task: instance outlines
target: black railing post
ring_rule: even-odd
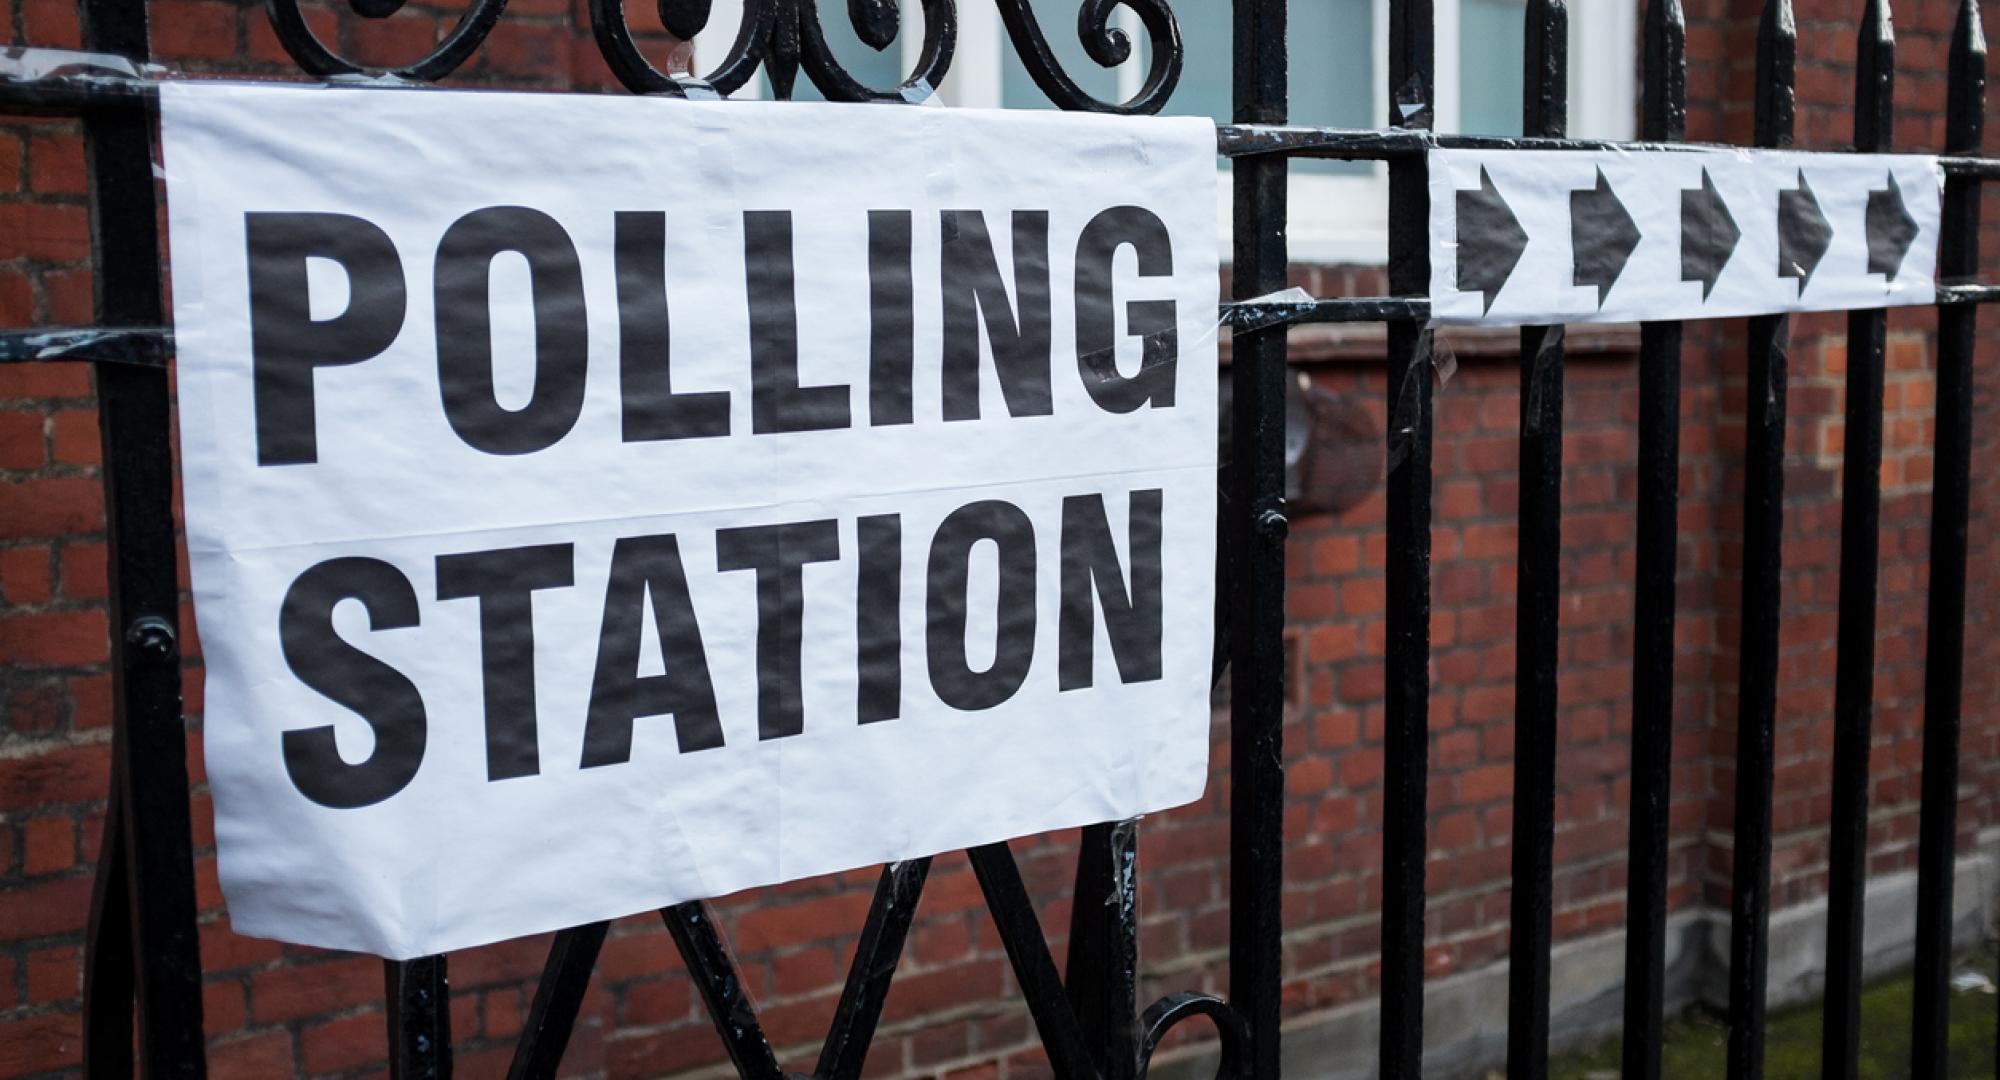
[[[1086,826],[1081,832],[1064,985],[1090,1047],[1100,1080],[1132,1080],[1138,1066],[1140,1033],[1137,1006],[1137,819]]]
[[[385,996],[388,1006],[388,1036],[390,1076],[397,1080],[450,1080],[452,1073],[449,990],[445,957],[429,956],[410,961],[385,961]]]
[[[1249,1030],[1248,1074],[1261,1080],[1278,1077],[1282,974],[1284,623],[1284,544],[1288,526],[1283,500],[1287,332],[1282,326],[1232,337],[1231,518],[1224,531],[1234,569],[1231,603],[1231,721],[1230,998]],[[1236,161],[1233,173],[1234,221],[1233,296],[1245,300],[1286,287],[1287,159],[1277,154]],[[1285,0],[1235,0],[1233,28],[1233,117],[1237,123],[1283,124],[1287,119],[1288,85]]]
[[[1557,724],[1558,614],[1560,601],[1561,505],[1564,386],[1564,326],[1524,327],[1521,331],[1520,442],[1520,495],[1518,511],[1513,836],[1510,907],[1508,1076],[1538,1078],[1547,1073],[1552,915],[1552,872]],[[1525,12],[1523,135],[1561,138],[1567,130],[1567,13],[1562,0],[1529,0]]]
[[[1886,311],[1875,309],[1849,312],[1848,323],[1834,733],[1822,1069],[1825,1080],[1856,1080],[1859,1046],[1864,892],[1867,856],[1868,785],[1876,624],[1879,500]],[[1868,0],[1857,45],[1855,149],[1861,152],[1887,152],[1893,136],[1894,38],[1888,0]]]
[[[183,725],[168,384],[165,366],[105,363],[95,368],[108,531],[107,553],[114,694],[113,769],[88,946],[91,991],[84,1008],[88,1070],[95,1077],[132,1075],[132,1014],[136,992],[140,1072],[147,1077],[195,1078],[206,1074],[185,729]],[[84,113],[92,198],[92,249],[97,325],[159,327],[164,319],[150,118],[144,110],[107,108]],[[81,0],[83,46],[144,63],[150,52],[144,0]]]
[[[1759,1080],[1763,1074],[1768,941],[1774,737],[1782,565],[1783,483],[1789,317],[1763,314],[1748,321],[1748,361],[1745,391],[1745,482],[1735,776],[1727,1067],[1729,1080]],[[1790,0],[1766,0],[1757,36],[1755,145],[1769,149],[1791,145],[1795,105],[1796,30]]]
[[[1911,1076],[1917,1080],[1944,1076],[1949,1064],[1947,1046],[1959,768],[1959,748],[1969,516],[1970,458],[1976,305],[1952,305],[1939,308],[1935,405],[1936,417],[1926,649],[1919,838],[1919,863]],[[1962,0],[1950,48],[1945,151],[1951,154],[1977,154],[1982,147],[1986,88],[1986,47],[1977,0]],[[1978,269],[1981,188],[1969,178],[1951,177],[1945,187],[1940,230],[1939,278],[1946,283],[1971,279]]]
[[[1622,1063],[1626,1080],[1660,1080],[1664,1009],[1666,896],[1667,892],[1673,728],[1682,323],[1658,322],[1642,325],[1640,346],[1631,790]],[[1676,142],[1685,136],[1686,82],[1685,25],[1680,0],[1651,0],[1644,16],[1642,138]]]
[[[1415,1080],[1422,1075],[1430,621],[1429,570],[1431,513],[1433,355],[1431,333],[1421,321],[1391,321],[1387,326],[1388,391],[1386,565],[1385,742],[1380,1073],[1384,1080]],[[1389,92],[1392,126],[1428,130],[1433,126],[1434,28],[1432,0],[1390,0]],[[1426,295],[1430,277],[1428,179],[1426,161],[1420,156],[1390,162],[1388,284],[1394,295]]]

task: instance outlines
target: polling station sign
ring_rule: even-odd
[[[1214,570],[1217,242],[1213,130],[1207,122],[930,109],[340,88],[165,84],[161,98],[188,537],[206,680],[205,732],[223,888],[239,932],[405,958],[657,908],[673,902],[1161,809],[1197,798],[1205,785]]]

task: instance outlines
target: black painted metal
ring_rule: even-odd
[[[1681,323],[1659,322],[1642,325],[1640,345],[1631,789],[1621,1064],[1627,1080],[1659,1080],[1665,1004],[1665,935],[1672,761],[1678,510]],[[1643,49],[1642,138],[1673,141],[1684,136],[1686,100],[1685,23],[1680,0],[1650,0],[1646,10]]]
[[[1558,617],[1560,594],[1562,452],[1564,389],[1564,327],[1540,326],[1521,330],[1520,445],[1520,497],[1518,509],[1515,710],[1515,776],[1510,908],[1508,1076],[1535,1078],[1546,1076],[1548,1064],[1557,711]],[[1523,134],[1560,138],[1566,131],[1568,14],[1561,0],[1530,0],[1526,7]]]
[[[930,859],[915,859],[885,866],[860,937],[831,1029],[824,1042],[815,1075],[826,1080],[858,1080],[929,870]]]
[[[1083,829],[1073,896],[1065,986],[1081,1026],[1089,1040],[1093,1063],[1103,1080],[1131,1080],[1138,1066],[1141,1036],[1137,1002],[1137,819],[1089,826]]]
[[[605,921],[564,929],[555,936],[508,1073],[508,1080],[554,1080],[585,997],[591,974],[610,926]]]
[[[1416,1080],[1422,1075],[1430,618],[1429,572],[1430,552],[1433,360],[1431,332],[1422,322],[1394,321],[1387,324],[1388,383],[1386,577],[1387,596],[1385,662],[1386,700],[1380,1066],[1382,1080]],[[1431,0],[1391,0],[1389,34],[1390,126],[1426,130],[1433,124],[1434,22]],[[1421,160],[1396,160],[1389,164],[1389,288],[1394,294],[1415,295],[1427,292],[1429,278],[1427,173]]]
[[[1763,1076],[1770,889],[1771,812],[1778,656],[1785,415],[1789,317],[1768,314],[1749,319],[1745,414],[1745,495],[1735,781],[1727,1067],[1730,1080],[1757,1080]],[[1767,0],[1758,31],[1755,126],[1758,147],[1781,147],[1791,144],[1795,103],[1796,32],[1790,0]]]
[[[168,383],[164,367],[106,363],[96,369],[107,518],[114,688],[113,780],[119,792],[110,800],[99,870],[99,881],[87,944],[94,995],[86,1002],[85,1026],[93,1076],[130,1075],[131,1055],[132,1015],[136,993],[138,1058],[147,1077],[199,1077],[205,1074],[200,958],[197,934],[186,743],[182,718]],[[159,327],[164,321],[149,121],[143,113],[118,110],[84,114],[92,194],[96,319],[102,328]],[[85,47],[143,64],[149,49],[144,0],[82,0],[80,11]]]
[[[783,1080],[783,1073],[756,1016],[747,991],[704,903],[689,902],[662,909],[661,915],[739,1075],[749,1080]]]
[[[452,1073],[449,994],[446,959],[438,955],[409,961],[385,961],[385,996],[389,1004],[389,1034],[390,1075],[396,1080],[450,1080]]]
[[[1248,1075],[1275,1078],[1279,1069],[1280,988],[1282,977],[1284,618],[1284,458],[1286,337],[1281,326],[1235,335],[1232,341],[1231,519],[1223,524],[1234,570],[1231,601],[1231,728],[1230,1000],[1248,1022]],[[1233,292],[1241,300],[1284,289],[1288,265],[1286,238],[1288,164],[1282,156],[1239,161],[1233,171],[1234,227]],[[1233,27],[1233,119],[1244,124],[1283,124],[1289,107],[1285,0],[1236,0]]]
[[[1947,1047],[1959,766],[1959,739],[1967,569],[1972,399],[1977,307],[1940,307],[1936,359],[1936,422],[1925,671],[1914,1004],[1911,1076],[1920,1080],[1945,1076],[1949,1063]],[[1986,44],[1977,0],[1962,0],[1949,52],[1946,150],[1977,153],[1983,140],[1986,81]],[[1939,274],[1945,280],[1970,278],[1978,269],[1981,191],[1975,184],[1955,178],[1947,182],[1942,210]]]
[[[1856,1080],[1859,1052],[1863,901],[1867,856],[1868,780],[1873,688],[1886,312],[1878,310],[1850,312],[1848,330],[1834,738],[1822,1070],[1825,1080]],[[1888,0],[1870,0],[1863,14],[1857,50],[1856,151],[1888,151],[1893,133],[1894,38]]]
[[[1387,690],[1381,1076],[1412,1079],[1422,1074],[1431,452],[1427,194],[1422,152],[1436,146],[1480,149],[1684,148],[1686,60],[1680,0],[1649,0],[1645,23],[1643,143],[1564,138],[1564,3],[1529,0],[1523,137],[1434,135],[1431,0],[1391,0],[1389,127],[1366,131],[1288,126],[1285,0],[1234,0],[1234,123],[1218,129],[1218,152],[1234,158],[1236,301],[1221,307],[1231,328],[1237,392],[1223,534],[1236,572],[1227,579],[1233,734],[1230,1002],[1200,994],[1171,994],[1137,1015],[1136,822],[1088,828],[1080,852],[1065,987],[1004,843],[970,853],[1011,962],[1057,1076],[1137,1080],[1171,1026],[1199,1015],[1221,1033],[1221,1075],[1270,1078],[1279,1074],[1283,775],[1285,330],[1296,323],[1387,322],[1389,397]],[[86,116],[94,181],[99,326],[0,331],[0,362],[83,360],[94,364],[103,405],[118,695],[114,774],[91,922],[84,1035],[90,1076],[130,1075],[135,1050],[149,1077],[203,1073],[186,783],[180,716],[165,365],[153,181],[148,167],[158,71],[146,67],[144,8],[134,0],[83,0],[86,45],[99,53],[43,74],[31,58],[0,57],[0,110]],[[1975,305],[2000,301],[2000,286],[1976,283],[1979,182],[2000,179],[2000,162],[1982,157],[1984,46],[1974,0],[1964,0],[1952,49],[1941,264],[1937,443],[1919,887],[1915,1076],[1940,1076],[1945,1056]],[[1563,378],[1560,326],[1523,331],[1513,948],[1508,1069],[1512,1076],[1546,1074]],[[1658,1080],[1672,747],[1680,325],[1649,323],[1641,332],[1632,816],[1623,1069],[1628,1077]],[[1730,1043],[1731,1077],[1761,1076],[1787,326],[1782,316],[1751,320]],[[1860,943],[1884,320],[1879,312],[1851,313],[1826,1075],[1852,1077]],[[673,96],[728,95],[763,69],[778,96],[789,96],[801,71],[827,98],[846,101],[923,101],[949,70],[956,44],[956,0],[921,0],[923,38],[909,76],[893,88],[859,83],[826,47],[821,0],[750,0],[730,51],[701,79],[657,71],[626,26],[623,0],[591,0],[599,48],[620,80],[633,91]],[[1390,296],[1257,300],[1287,284],[1286,180],[1291,157],[1390,163]],[[854,1080],[861,1072],[929,869],[928,859],[885,867],[814,1076]],[[1025,70],[1055,105],[1090,111],[1155,112],[1170,98],[1184,61],[1169,0],[1130,0],[1147,40],[1145,85],[1127,102],[1101,101],[1084,92],[1055,57],[1029,0],[995,0]],[[740,1075],[783,1076],[710,913],[698,902],[661,912]],[[514,1080],[555,1076],[586,992],[607,924],[557,934],[511,1070]],[[444,961],[436,957],[386,965],[393,1075],[449,1077],[449,1017]],[[393,72],[365,72],[311,36],[297,0],[266,0],[279,37],[304,72],[434,83],[466,64],[501,17],[501,0],[474,0],[430,55]],[[1795,48],[1789,3],[1768,0],[1759,39],[1757,145],[1789,141]],[[1861,31],[1856,149],[1886,148],[1891,115],[1892,42],[1886,0],[1869,0]],[[1134,44],[1110,22],[1114,4],[1084,0],[1075,29],[1091,61],[1113,66]],[[885,48],[901,31],[896,0],[850,0],[845,13],[861,38]],[[661,18],[682,38],[703,28],[706,0],[661,0]],[[400,0],[355,0],[361,16],[383,18]]]

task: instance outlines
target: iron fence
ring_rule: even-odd
[[[1232,451],[1222,535],[1231,682],[1229,999],[1179,993],[1137,1010],[1136,822],[1085,830],[1066,972],[1058,972],[1008,846],[969,852],[1051,1066],[1059,1077],[1128,1080],[1144,1074],[1160,1038],[1183,1019],[1206,1016],[1220,1032],[1221,1074],[1269,1078],[1279,1074],[1282,879],[1286,327],[1312,322],[1386,322],[1389,394],[1384,856],[1379,1074],[1393,1080],[1422,1074],[1433,363],[1424,151],[1434,147],[1586,149],[1678,145],[1685,137],[1685,25],[1679,0],[1649,0],[1644,14],[1641,145],[1566,139],[1567,15],[1562,0],[1527,0],[1523,133],[1518,139],[1433,134],[1434,12],[1430,0],[1390,0],[1388,127],[1366,131],[1288,125],[1286,0],[1233,0],[1234,122],[1218,129],[1219,151],[1234,160]],[[155,114],[144,0],[79,0],[87,55],[14,51],[0,64],[0,112],[63,113],[83,118],[89,147],[98,326],[0,331],[0,362],[86,361],[95,367],[108,515],[116,713],[113,770],[86,955],[85,1064],[89,1074],[197,1078],[205,1073],[187,770],[180,687],[167,368],[150,127]],[[1980,184],[2000,177],[2000,161],[1982,157],[1986,52],[1977,0],[1961,0],[1949,54],[1912,1075],[1941,1076],[1945,1061],[1958,769],[1976,305],[2000,299],[2000,287],[1977,284]],[[1521,332],[1521,489],[1508,1066],[1510,1076],[1546,1075],[1549,1025],[1562,424],[1563,327],[1528,327]],[[1642,327],[1631,799],[1624,1011],[1624,1075],[1656,1078],[1661,1068],[1678,486],[1681,324]],[[1769,907],[1788,317],[1751,319],[1727,1062],[1732,1080],[1761,1077]],[[1824,1074],[1856,1076],[1885,335],[1882,310],[1850,312],[1843,489]],[[898,87],[868,87],[826,45],[815,0],[752,0],[725,59],[703,78],[666,74],[645,59],[616,0],[591,0],[593,32],[615,75],[634,93],[687,96],[739,91],[761,69],[779,98],[804,74],[829,100],[902,102],[924,98],[950,68],[956,34],[956,0],[922,0],[924,33],[912,74]],[[1249,302],[1285,287],[1288,161],[1296,157],[1388,162],[1390,296]],[[823,1080],[858,1077],[919,900],[929,860],[884,867],[814,1076]],[[1169,100],[1185,58],[1167,0],[1132,0],[1151,56],[1143,85],[1129,101],[1092,98],[1060,64],[1026,0],[995,0],[1016,52],[1041,92],[1062,109],[1155,113]],[[661,912],[737,1070],[746,1077],[783,1076],[730,957],[701,902]],[[306,76],[434,83],[466,63],[501,17],[503,0],[473,0],[457,26],[417,62],[386,73],[348,62],[311,33],[298,0],[266,0],[278,37]],[[606,923],[556,934],[509,1076],[554,1076],[606,937]],[[445,1078],[452,1071],[446,962],[440,957],[386,964],[392,1076]],[[1796,32],[1789,0],[1765,0],[1756,61],[1755,145],[1782,148],[1793,138]],[[1890,148],[1895,53],[1887,0],[1868,0],[1859,25],[1854,150]],[[1113,0],[1083,0],[1078,30],[1092,60],[1113,67],[1133,45],[1111,24]],[[879,48],[899,33],[895,0],[851,0],[849,16],[863,41]],[[675,36],[690,38],[707,22],[707,0],[661,0],[661,14]],[[386,19],[400,0],[350,0],[359,16]]]

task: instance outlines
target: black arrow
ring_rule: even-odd
[[[1570,198],[1572,222],[1573,285],[1598,287],[1598,305],[1600,309],[1641,238],[1641,233],[1626,208],[1616,196],[1603,172],[1598,169],[1595,189],[1571,191]]]
[[[1527,242],[1527,234],[1482,165],[1480,173],[1481,187],[1476,190],[1459,190],[1456,194],[1458,257],[1456,287],[1461,291],[1482,293],[1483,313],[1487,312],[1521,258]]]
[[[1700,281],[1703,286],[1703,301],[1708,298],[1740,239],[1740,231],[1707,170],[1703,168],[1701,188],[1682,190],[1681,221],[1681,249],[1682,281]]]
[[[1865,226],[1868,248],[1868,273],[1881,273],[1891,281],[1898,275],[1901,264],[1919,230],[1917,224],[1909,214],[1899,186],[1891,172],[1887,189],[1869,192],[1865,215]]]
[[[1799,279],[1800,294],[1805,290],[1816,267],[1830,246],[1833,231],[1801,169],[1798,173],[1799,186],[1796,191],[1780,191],[1778,213],[1779,277]]]

